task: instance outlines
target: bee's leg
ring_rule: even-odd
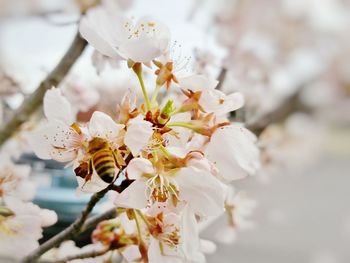
[[[85,183],[91,180],[92,175],[93,171],[93,167],[92,160],[91,158],[88,163],[88,170],[87,174],[85,178]]]
[[[121,167],[126,165],[125,161],[122,156],[120,152],[118,150],[114,150],[116,151],[113,151],[113,155],[116,166],[120,169]]]

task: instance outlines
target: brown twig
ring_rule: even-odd
[[[220,71],[220,72],[217,78],[218,82],[218,84],[216,88],[216,89],[220,90],[221,89],[224,82],[227,74],[227,70],[226,68],[222,68]]]
[[[94,194],[90,199],[84,210],[82,212],[79,218],[78,218],[67,228],[41,245],[35,250],[26,257],[24,258],[22,262],[36,262],[39,257],[53,247],[57,246],[65,240],[75,237],[76,235],[80,233],[87,218],[90,213],[99,200],[104,197],[105,194],[110,190],[112,185],[103,190],[99,192]]]
[[[29,263],[36,262],[39,257],[52,248],[57,246],[65,240],[73,238],[82,232],[86,229],[103,220],[105,215],[97,216],[87,220],[88,215],[90,214],[94,207],[105,195],[109,190],[113,190],[119,192],[119,193],[126,189],[134,180],[124,180],[121,185],[117,186],[112,183],[108,187],[92,196],[89,201],[85,208],[82,212],[79,218],[78,218],[67,228],[41,245],[35,250],[23,259],[22,263]],[[125,160],[127,165],[133,157],[130,153]],[[121,169],[116,177],[117,178],[125,169]]]
[[[80,56],[84,50],[86,46],[87,42],[80,37],[79,33],[78,31],[70,47],[57,65],[49,75],[43,80],[35,91],[24,101],[20,107],[14,114],[12,118],[4,125],[0,129],[0,146],[15,133],[24,122],[39,108],[42,103],[44,95],[47,89],[51,88],[53,86],[58,86],[67,74],[75,62]]]
[[[267,114],[260,118],[255,122],[246,124],[246,127],[253,132],[258,136],[259,136],[268,125],[275,123],[280,122],[286,119],[291,113],[296,112],[309,112],[310,110],[309,108],[302,103],[301,103],[300,99],[300,95],[298,92],[293,95],[280,104],[280,106],[273,111]]]

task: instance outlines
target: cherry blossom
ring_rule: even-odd
[[[216,130],[208,143],[205,151],[208,158],[211,161],[216,165],[222,178],[228,181],[235,180],[243,178],[249,174],[254,174],[260,166],[259,151],[255,143],[257,139],[255,135],[245,128],[238,124],[230,124],[232,125],[221,127]]]
[[[8,196],[12,196],[24,201],[32,200],[35,194],[36,186],[34,182],[29,179],[29,177],[31,170],[30,166],[13,164],[10,160],[3,160],[0,164],[0,199]]]
[[[70,104],[66,98],[62,95],[60,90],[54,88],[47,91],[44,98],[44,113],[47,119],[47,123],[37,130],[28,136],[28,141],[31,147],[38,157],[42,159],[54,159],[63,162],[73,161],[78,155],[79,150],[85,139],[82,131],[79,126],[74,121],[74,116]]]
[[[226,225],[220,226],[215,237],[215,239],[219,242],[227,244],[227,243],[231,243],[236,239],[237,231],[250,229],[254,227],[254,223],[248,219],[253,212],[256,206],[256,201],[248,197],[246,192],[241,191],[237,191],[232,187],[227,187],[227,194],[225,200],[225,205],[226,213],[228,221]]]
[[[87,13],[81,21],[79,29],[82,36],[94,47],[101,53],[106,56],[118,60],[125,59],[129,59],[134,62],[147,63],[163,54],[167,50],[170,38],[170,33],[166,26],[155,20],[147,17],[141,19],[135,23],[130,19],[123,17],[121,13],[111,11],[103,6],[98,6],[87,11]]]
[[[194,211],[200,215],[213,215],[223,211],[223,192],[220,184],[215,177],[205,170],[192,167],[184,167],[174,171],[162,172],[155,170],[152,164],[149,160],[142,158],[136,158],[130,162],[127,168],[128,178],[136,180],[122,193],[116,197],[115,204],[119,206],[133,208],[141,209],[146,207],[148,203],[152,204],[157,201],[164,202],[174,200],[183,201],[189,205]]]
[[[0,254],[2,257],[15,258],[21,258],[39,246],[38,240],[42,237],[42,227],[53,225],[57,220],[57,215],[51,211],[52,212],[42,210],[37,206],[31,203],[25,203],[13,197],[7,197],[4,201],[5,206],[1,205],[0,210]],[[12,245],[16,243],[16,246]]]

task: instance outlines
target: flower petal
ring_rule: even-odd
[[[70,125],[74,122],[74,118],[71,106],[69,102],[62,94],[60,90],[56,88],[52,88],[45,93],[43,105],[46,118],[50,121],[53,120],[58,120],[68,125]]]
[[[125,144],[126,144],[134,156],[137,156],[140,152],[148,143],[153,133],[153,131],[152,124],[149,122],[139,118],[136,118],[131,120],[130,119],[124,139]]]
[[[207,78],[207,77],[203,75],[196,74],[190,76],[179,79],[179,85],[181,88],[188,89],[195,92],[198,91],[213,90],[217,86],[218,82],[217,80]]]
[[[147,205],[147,200],[145,192],[146,190],[146,182],[137,180],[130,184],[122,193],[116,195],[114,202],[117,207],[141,209],[145,208]]]
[[[255,144],[256,138],[249,130],[239,125],[232,124],[232,125],[220,128],[215,131],[210,140],[205,151],[207,158],[215,164],[219,170],[221,176],[226,180],[235,180],[243,178],[249,174],[253,174],[260,167],[259,154],[259,150]]]
[[[126,37],[125,33],[126,33],[122,26],[126,23],[126,19],[119,15],[120,14],[111,15],[106,8],[102,6],[100,6],[93,8],[89,9],[86,14],[82,19],[79,26],[79,31],[83,38],[87,40],[94,48],[104,55],[113,58],[117,59],[121,59],[119,53],[115,47],[121,42],[120,41]]]
[[[98,137],[110,140],[117,138],[119,134],[119,131],[124,128],[124,124],[117,124],[111,117],[104,113],[103,112],[95,111],[92,116],[89,123],[89,132],[92,137]]]
[[[127,175],[129,179],[133,179],[138,180],[142,179],[142,175],[145,174],[152,174],[154,173],[154,169],[152,164],[148,159],[140,158],[133,158],[135,159],[131,160],[129,164],[126,169],[127,169]]]
[[[221,186],[219,181],[212,175],[208,172],[204,170],[200,170],[192,167],[181,168],[176,177],[177,182],[179,187],[179,193],[180,199],[185,200],[194,212],[200,215],[210,216],[211,215],[216,215],[224,211],[224,194]]]

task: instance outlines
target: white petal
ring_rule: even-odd
[[[40,214],[41,218],[42,216],[42,221],[41,223],[42,227],[47,227],[53,225],[57,222],[58,218],[56,212],[55,212],[52,210],[45,209],[41,209]]]
[[[190,262],[205,262],[205,258],[203,254],[200,250],[199,235],[198,227],[195,215],[191,210],[187,204],[182,211],[181,224],[181,239],[182,245],[181,247],[185,255],[185,258]]]
[[[212,254],[216,252],[217,248],[216,244],[213,242],[209,240],[201,239],[200,242],[201,251],[204,253],[208,254]]]
[[[179,79],[179,86],[182,88],[191,90],[195,92],[196,91],[214,90],[218,83],[218,81],[216,80],[205,77],[207,76],[195,74],[197,75],[193,75]]]
[[[132,159],[126,169],[127,169],[127,175],[129,179],[134,179],[138,180],[141,179],[143,174],[152,174],[154,173],[154,169],[152,164],[149,160],[142,158],[136,158]]]
[[[47,133],[47,126],[44,126],[30,133],[26,136],[27,138],[28,143],[30,147],[39,158],[44,160],[48,159],[52,159],[51,154],[51,148],[52,150],[51,144],[47,139],[46,135]]]
[[[70,103],[69,102],[62,94],[60,90],[56,88],[52,88],[45,93],[43,105],[46,118],[50,121],[51,120],[58,120],[68,125],[70,125],[74,122],[74,118]]]
[[[124,124],[117,124],[111,117],[104,113],[103,112],[95,111],[92,116],[89,123],[89,132],[92,137],[98,137],[110,140],[117,138],[120,130],[124,128]]]
[[[224,211],[224,194],[221,186],[218,180],[214,176],[209,173],[205,171],[190,167],[186,167],[181,169],[178,173],[176,177],[177,182],[179,187],[179,191],[180,199],[186,201],[189,205],[193,211],[200,215],[210,216],[211,215],[216,215]]]
[[[149,263],[180,263],[184,261],[180,259],[180,258],[172,256],[169,256],[163,255],[160,249],[160,246],[159,241],[152,237],[151,236],[150,244],[148,250],[148,255]]]
[[[237,236],[237,232],[235,228],[225,225],[220,228],[219,229],[216,234],[215,236],[215,240],[220,243],[225,244],[230,244],[234,242],[236,240]]]
[[[126,144],[134,156],[137,156],[140,152],[148,143],[153,133],[153,130],[152,125],[150,122],[137,118],[130,120],[129,122],[126,133],[124,139],[125,144]]]
[[[147,200],[145,190],[146,192],[146,182],[137,180],[130,184],[122,193],[116,195],[114,202],[117,207],[131,208],[138,209],[142,209],[146,207],[147,205]]]
[[[139,249],[137,245],[131,245],[129,246],[128,246],[121,252],[123,256],[127,261],[128,262],[137,262],[137,260],[141,258],[141,253],[140,255]]]
[[[220,128],[213,134],[205,152],[206,152],[207,158],[215,164],[219,170],[221,176],[226,180],[235,180],[243,178],[249,174],[253,174],[259,167],[259,150],[255,144],[256,138],[252,133],[243,127],[238,125],[231,125]]]
[[[202,92],[199,102],[200,104],[207,113],[214,113],[217,115],[223,115],[230,112],[242,107],[244,103],[244,98],[242,94],[237,92],[238,93],[234,93],[227,96],[222,92],[218,90],[208,90]]]
[[[89,43],[91,45],[101,53],[106,56],[117,59],[120,59],[121,57],[116,49],[117,44],[125,37],[125,31],[121,28],[126,21],[120,15],[116,14],[112,17],[104,7],[98,6],[99,7],[92,8],[88,10],[86,15],[82,18],[79,27],[79,31],[83,38],[85,38]]]
[[[118,49],[122,54],[123,56],[131,59],[136,62],[147,63],[152,60],[164,54],[167,50],[169,45],[170,37],[170,33],[168,28],[163,24],[149,17],[141,18],[131,31],[137,32],[137,34],[131,35],[130,40],[129,38],[120,45]]]
[[[92,180],[86,181],[82,178],[78,176],[76,176],[80,191],[86,193],[95,193],[100,191],[106,188],[109,184],[105,182],[99,177],[95,171],[94,171],[91,177],[91,179]]]

